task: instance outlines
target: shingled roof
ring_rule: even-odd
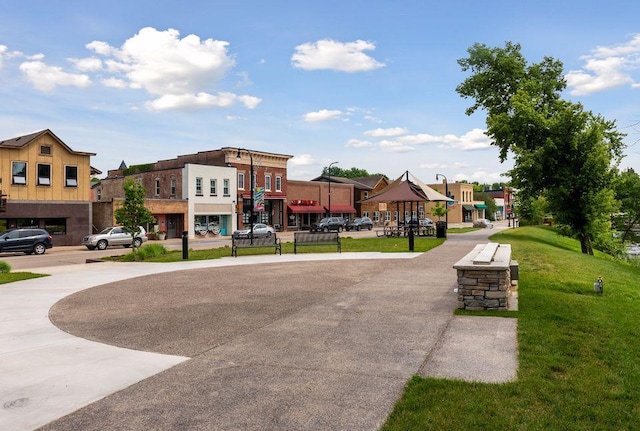
[[[96,153],[74,151],[61,140],[52,132],[48,129],[47,129],[31,133],[27,135],[24,135],[13,138],[0,141],[0,148],[20,148],[25,147],[43,135],[48,134],[53,137],[56,141],[68,151],[73,154],[82,155],[95,156]]]

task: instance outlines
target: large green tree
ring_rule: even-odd
[[[123,186],[125,194],[125,198],[123,206],[116,209],[114,213],[116,222],[126,228],[132,234],[132,241],[134,236],[140,232],[140,226],[154,221],[153,214],[144,206],[145,200],[146,190],[142,184],[129,178],[125,181]],[[132,247],[134,253],[137,247]]]
[[[592,239],[608,228],[608,220],[614,204],[611,182],[622,155],[624,135],[617,131],[615,123],[583,109],[581,104],[563,100],[560,95],[566,86],[560,61],[545,56],[542,62],[529,65],[521,53],[520,45],[508,42],[504,48],[492,48],[477,43],[468,49],[469,57],[458,60],[463,71],[470,71],[471,75],[456,88],[461,97],[474,99],[475,103],[467,111],[468,116],[480,108],[486,111],[487,134],[500,150],[500,160],[505,161],[510,154],[513,158],[514,166],[509,173],[514,187],[519,189],[519,196],[525,199],[536,198],[543,193],[557,221],[568,226],[580,240],[583,253],[593,254]]]
[[[343,169],[337,166],[331,166],[330,173],[328,167],[324,167],[322,173],[323,176],[328,176],[329,174],[334,177],[353,178],[365,177],[372,176],[385,176],[382,174],[370,174],[367,170],[359,168],[353,167],[349,169]]]

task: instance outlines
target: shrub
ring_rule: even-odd
[[[166,254],[167,250],[164,246],[160,244],[155,243],[153,244],[148,244],[144,245],[138,249],[136,253],[131,253],[123,256],[122,261],[129,261],[144,260],[157,257]]]
[[[11,271],[11,267],[8,263],[4,261],[0,261],[0,273],[10,273]]]

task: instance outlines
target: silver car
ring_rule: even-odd
[[[148,239],[144,228],[140,226],[139,228],[139,232],[135,234],[135,237],[132,237],[131,233],[123,227],[119,226],[111,226],[103,229],[103,230],[96,234],[85,236],[82,241],[82,245],[86,246],[90,250],[98,249],[103,250],[110,246],[139,247]]]
[[[262,237],[270,237],[274,235],[274,229],[266,224],[258,223],[253,225],[253,234],[251,233],[251,229],[242,229],[234,231],[232,235],[233,238],[246,238],[255,237],[253,238]]]

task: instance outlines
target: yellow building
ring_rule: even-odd
[[[449,223],[454,223],[471,222],[479,218],[484,218],[484,203],[474,201],[474,195],[473,184],[457,182],[453,183],[444,183],[430,184],[428,185],[442,194],[447,195],[455,201],[447,204],[448,212],[447,217]],[[436,204],[432,202],[427,202],[426,212],[427,216],[437,221],[437,217],[431,216],[431,211]]]
[[[94,172],[90,165],[90,159],[95,153],[74,151],[49,130],[47,129],[30,134],[0,141],[0,186],[2,197],[2,205],[0,209],[0,232],[10,228],[38,227],[48,230],[53,236],[54,245],[79,245],[83,236],[91,233],[91,191],[90,186],[91,176]]]

